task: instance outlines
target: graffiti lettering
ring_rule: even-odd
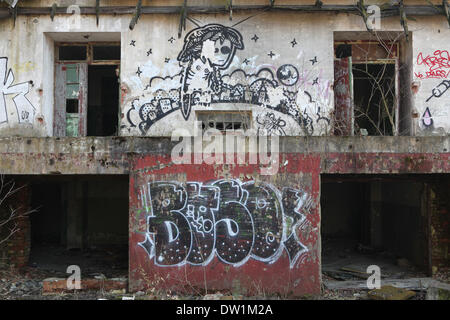
[[[0,57],[0,124],[8,121],[5,96],[10,95],[15,95],[12,99],[15,105],[19,123],[31,123],[34,118],[35,109],[31,103],[26,97],[29,92],[29,83],[27,82],[17,84],[13,84],[15,79],[13,71],[10,68],[8,71],[8,58],[4,57]]]
[[[297,232],[313,204],[308,194],[300,190],[285,188],[281,192],[269,184],[250,181],[244,183],[235,179],[231,180],[218,180],[211,183],[189,182],[182,184],[175,182],[151,182],[141,187],[139,194],[142,206],[148,214],[145,241],[138,243],[147,253],[157,266],[208,265],[216,254],[220,261],[238,267],[246,263],[250,258],[268,263],[273,263],[278,260],[285,248],[290,262],[290,268],[294,267],[299,258],[307,249],[299,240]]]
[[[432,55],[428,55],[424,57],[423,53],[419,53],[417,57],[417,65],[422,65],[427,68],[424,74],[420,72],[415,73],[415,77],[422,79],[428,79],[432,78],[439,79],[447,78],[450,74],[450,56],[448,50],[435,50]]]

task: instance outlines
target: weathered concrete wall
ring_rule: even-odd
[[[418,91],[414,96],[414,101],[415,111],[419,116],[419,121],[416,125],[416,133],[422,135],[441,135],[450,133],[450,90],[450,50],[447,45],[450,34],[447,21],[439,18],[430,18],[420,18],[415,24],[429,25],[429,28],[424,29],[413,32],[413,74],[415,83],[418,87]]]
[[[126,135],[169,135],[180,126],[193,131],[197,111],[252,111],[252,129],[269,129],[268,134],[291,135],[321,135],[329,132],[331,113],[333,106],[333,94],[331,85],[333,80],[333,62],[332,33],[325,28],[317,28],[324,16],[283,14],[262,14],[231,28],[228,16],[199,15],[195,17],[201,27],[188,23],[188,30],[181,38],[177,38],[178,16],[153,17],[145,15],[133,32],[127,33],[127,49],[136,59],[124,62],[124,70],[128,76],[122,82],[128,90],[122,107],[125,115],[121,134]],[[233,21],[237,22],[248,18],[249,14],[235,13]],[[130,41],[135,41],[135,46],[129,46]],[[152,40],[147,40],[150,31]]]
[[[153,285],[180,290],[205,290],[205,276],[207,289],[238,289],[243,293],[252,294],[265,287],[266,292],[293,295],[320,292],[320,173],[388,173],[392,174],[413,173],[450,173],[450,137],[284,137],[280,138],[280,156],[277,175],[261,176],[261,166],[247,163],[242,165],[212,164],[189,164],[177,165],[172,162],[171,151],[176,143],[167,138],[148,138],[120,137],[113,138],[0,138],[0,174],[130,174],[129,242],[130,258],[130,289],[135,290]]]
[[[433,274],[440,272],[444,274],[448,273],[450,269],[450,248],[449,244],[450,226],[450,184],[449,180],[444,180],[431,185],[429,196],[430,222],[431,262],[431,270]]]
[[[268,134],[295,135],[318,135],[329,134],[334,107],[333,80],[333,31],[364,31],[365,27],[361,17],[349,14],[268,12],[252,16],[254,12],[236,12],[231,22],[227,14],[192,14],[195,24],[189,20],[181,38],[177,37],[179,16],[175,14],[161,14],[143,15],[132,32],[128,27],[132,15],[101,15],[98,27],[94,15],[79,16],[79,23],[63,15],[56,15],[53,22],[48,15],[18,16],[14,28],[12,19],[0,20],[0,61],[2,68],[12,72],[4,89],[5,106],[0,106],[0,136],[51,136],[53,132],[54,87],[53,62],[54,43],[60,41],[88,41],[82,36],[89,34],[89,41],[121,41],[122,50],[121,75],[121,135],[169,136],[177,127],[192,130],[197,111],[252,111],[252,129],[268,129]],[[445,134],[449,132],[446,93],[435,97],[446,88],[447,48],[443,47],[449,34],[445,17],[436,16],[408,22],[411,34],[415,79],[420,82],[419,89],[413,100],[413,115],[406,114],[416,126],[415,134]],[[382,19],[382,30],[403,31],[397,17]],[[24,6],[52,6],[52,1],[23,1]],[[109,1],[101,5],[136,5],[133,1]],[[150,5],[180,5],[176,2],[151,1]],[[431,69],[439,69],[438,77],[426,74]],[[94,6],[95,1],[80,1],[80,5]],[[194,1],[189,5],[213,4],[207,1]],[[257,2],[241,1],[235,4],[264,4]],[[435,58],[435,50],[441,50],[443,58]],[[58,5],[68,5],[70,1],[58,1]]]
[[[171,142],[170,138],[106,137],[64,138],[18,138],[0,138],[0,174],[122,174],[130,172],[130,160],[136,155],[170,155],[173,149],[179,142]],[[280,154],[279,165],[283,165],[287,161],[283,157],[283,153],[314,154],[320,154],[321,173],[444,173],[449,171],[450,143],[450,138],[445,137],[283,137],[279,141],[279,150]]]

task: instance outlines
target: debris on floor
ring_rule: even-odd
[[[426,300],[450,300],[450,290],[448,289],[438,288],[434,287],[430,287],[427,291],[426,296]]]
[[[110,279],[104,278],[102,279],[82,279],[80,282],[80,290],[92,290],[113,291],[122,293],[122,290],[126,290],[127,286],[127,278],[114,278]],[[48,278],[43,280],[42,293],[45,294],[59,293],[62,292],[73,291],[73,289],[68,289],[67,284],[67,279],[63,278]]]
[[[407,300],[415,296],[417,294],[413,291],[407,290],[388,285],[387,286],[383,286],[379,289],[375,289],[368,292],[368,297],[373,300]]]
[[[358,243],[351,239],[329,238],[323,240],[323,249],[322,272],[327,276],[335,280],[342,281],[358,280],[367,279],[371,274],[367,273],[367,268],[372,265],[377,265],[380,269],[380,275],[381,279],[399,279],[418,278],[427,277],[426,273],[417,268],[407,259],[396,255],[388,251],[375,249]]]

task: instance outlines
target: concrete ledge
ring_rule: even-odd
[[[130,154],[170,154],[172,149],[178,142],[172,142],[170,137],[124,137],[79,137],[75,138],[67,137],[62,138],[56,137],[37,138],[15,137],[0,137],[0,154],[23,154],[27,153],[38,154],[60,154],[67,155],[92,154],[93,156],[105,154],[115,155]],[[280,147],[280,152],[303,153],[356,153],[365,152],[388,153],[450,153],[450,136],[426,136],[422,137],[402,136],[395,137],[381,136],[374,136],[364,137],[360,136],[348,137],[327,136],[313,137],[286,137],[279,137]]]
[[[171,166],[171,151],[178,142],[166,137],[92,137],[70,138],[32,138],[12,137],[10,138],[0,138],[0,174],[29,175],[88,174],[129,174],[132,162],[143,157],[153,156],[156,164],[163,163],[167,166]],[[450,136],[408,137],[331,137],[279,137],[280,164],[284,164],[283,153],[296,154],[300,157],[312,157],[320,162],[320,173],[370,173],[379,174],[402,173],[450,173]]]

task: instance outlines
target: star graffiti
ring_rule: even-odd
[[[272,57],[272,60],[274,55],[275,57],[275,55],[271,50],[269,54],[268,52],[268,57],[269,55],[271,59]]]
[[[317,59],[316,55],[314,58],[315,59],[310,59],[310,61],[312,62],[312,66],[313,65],[318,62]]]
[[[147,55],[148,57],[151,53],[152,55],[152,49],[150,49],[147,51]]]
[[[250,59],[249,61],[246,57],[243,62],[244,64],[248,65],[250,61]]]
[[[290,43],[292,44],[292,48],[293,47],[298,44],[296,41],[295,37]]]
[[[171,58],[165,58],[165,63],[169,63],[170,59]]]
[[[315,80],[314,78],[312,85],[318,85],[318,78],[316,78]]]
[[[135,46],[136,42],[135,40],[131,40],[130,45],[131,46]]]
[[[138,76],[139,78],[142,73],[142,70],[141,72],[140,67],[138,67],[138,69],[136,73]]]
[[[171,38],[167,40],[171,43],[172,43],[176,40],[174,39],[176,38],[172,37]]]
[[[252,40],[256,43],[259,38],[256,34],[250,39]]]

